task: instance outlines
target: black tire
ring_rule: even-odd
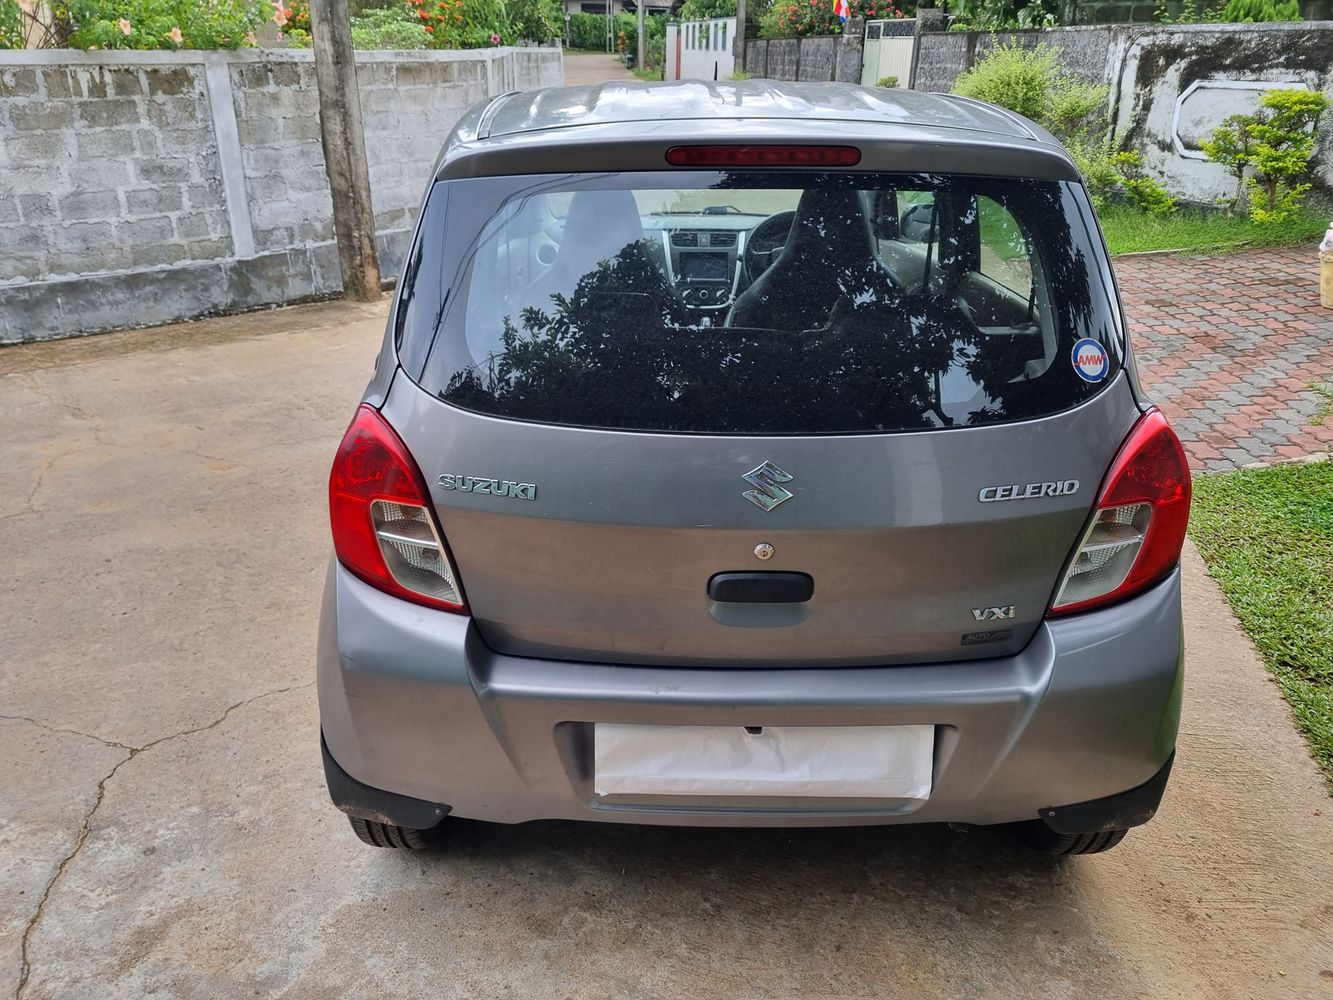
[[[1043,854],[1062,856],[1096,854],[1109,850],[1121,842],[1128,831],[1122,828],[1103,832],[1072,834],[1063,834],[1050,829],[1042,820],[1014,824],[1014,831],[1029,848]]]
[[[424,830],[408,828],[348,816],[353,831],[364,844],[376,847],[409,850],[421,850],[435,847],[440,844],[443,824],[431,829]]]

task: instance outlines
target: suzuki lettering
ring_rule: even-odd
[[[518,483],[487,478],[442,474],[437,481],[441,489],[529,500],[535,500],[537,485],[530,483]]]

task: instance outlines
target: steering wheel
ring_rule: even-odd
[[[785,247],[795,216],[795,211],[789,210],[774,214],[757,225],[746,239],[743,254],[743,265],[751,283],[758,279],[779,257]]]

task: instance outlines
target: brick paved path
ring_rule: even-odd
[[[1294,247],[1256,250],[1216,257],[1153,255],[1117,258],[1115,264],[1143,383],[1181,436],[1195,468],[1219,471],[1259,461],[1270,462],[1333,450],[1333,413],[1327,414],[1321,427],[1311,422],[1330,402],[1310,385],[1321,384],[1333,393],[1333,311],[1319,306],[1317,253],[1313,244]]]

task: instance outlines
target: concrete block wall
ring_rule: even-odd
[[[834,81],[857,83],[860,79],[863,41],[863,21],[851,18],[843,35],[784,39],[751,39],[746,42],[745,70],[753,77],[790,81],[829,82]]]
[[[320,135],[312,55],[308,52],[76,52],[71,51],[0,52],[0,343],[86,333],[294,301],[338,291],[340,284]],[[559,49],[500,49],[469,52],[359,53],[358,65],[383,274],[396,276],[431,166],[449,129],[468,107],[506,91],[560,85],[563,78]]]
[[[231,253],[216,141],[207,126],[207,99],[201,72],[185,66],[93,66],[7,67],[0,72],[0,282],[37,281],[86,272],[151,267]]]

